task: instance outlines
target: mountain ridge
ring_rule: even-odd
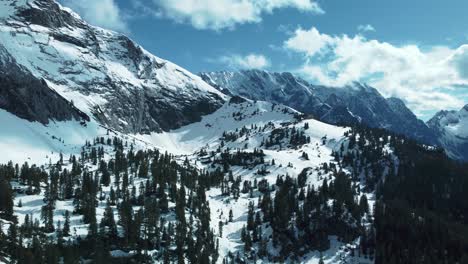
[[[351,125],[357,122],[376,128],[386,128],[393,132],[402,134],[428,144],[435,144],[436,140],[432,131],[407,108],[403,102],[393,98],[385,99],[375,88],[358,82],[354,82],[344,87],[329,87],[321,85],[313,85],[301,78],[287,72],[280,73],[261,70],[242,70],[234,72],[225,71],[198,73],[204,80],[223,91],[227,90],[232,94],[241,95],[251,99],[264,100],[270,100],[277,103],[282,103],[305,113],[312,114],[320,120],[334,124],[342,124]]]

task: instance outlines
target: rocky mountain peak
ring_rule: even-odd
[[[213,112],[224,103],[227,97],[205,82],[201,78],[174,64],[151,54],[125,35],[89,25],[72,11],[51,0],[17,1],[0,1],[0,6],[4,19],[0,21],[0,43],[15,60],[15,64],[29,72],[33,77],[46,83],[49,88],[70,102],[74,102],[77,108],[106,126],[125,133],[147,133],[173,129],[200,119],[202,115]]]
[[[454,110],[442,110],[436,113],[426,124],[437,134],[439,144],[444,147],[449,155],[453,158],[464,160],[468,160],[468,106],[466,105],[458,111]]]
[[[10,19],[14,18],[20,21],[28,24],[37,25],[50,28],[71,27],[83,27],[86,23],[79,19],[79,16],[64,8],[54,0],[20,0],[16,1],[1,1],[0,5],[4,11],[2,17]]]
[[[466,105],[461,109],[463,110],[467,112],[468,112],[468,104]]]

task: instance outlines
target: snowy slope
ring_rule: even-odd
[[[295,177],[305,169],[309,169],[307,183],[317,187],[321,185],[324,179],[331,176],[324,173],[320,168],[323,163],[333,162],[332,152],[340,147],[345,140],[344,134],[348,128],[334,126],[312,119],[305,119],[302,114],[288,107],[261,101],[241,100],[237,103],[227,102],[217,111],[212,114],[203,117],[201,121],[181,128],[160,134],[142,135],[138,137],[159,147],[181,155],[198,164],[200,169],[213,170],[211,161],[215,160],[218,156],[208,157],[201,151],[208,153],[219,150],[234,153],[240,150],[250,153],[260,149],[264,152],[266,164],[270,164],[274,160],[274,165],[257,165],[252,167],[238,166],[231,168],[235,177],[240,177],[242,181],[259,181],[264,179],[270,184],[274,184],[278,175],[290,175]],[[212,188],[208,193],[212,217],[211,224],[214,231],[219,232],[218,221],[227,222],[229,210],[233,211],[234,221],[223,225],[223,233],[219,240],[220,249],[218,263],[231,252],[242,251],[243,243],[240,239],[241,228],[245,225],[249,202],[257,202],[257,196],[251,197],[247,194],[242,194],[237,200],[223,194],[220,188]],[[282,147],[277,145],[267,146],[262,143],[275,131],[294,128],[302,129],[307,122],[309,128],[303,131],[311,141],[296,148],[287,145],[287,140],[281,141]],[[332,247],[324,253],[326,263],[335,263],[340,259],[353,259],[344,251],[345,245],[332,238]],[[313,252],[304,257],[301,263],[319,263],[319,252]],[[240,136],[234,140],[229,140],[222,136],[227,134],[232,133]],[[266,175],[259,175],[258,170],[267,169]],[[301,158],[304,152],[308,154],[308,159]],[[369,263],[365,260],[360,260],[364,263]]]
[[[110,130],[93,121],[89,122],[84,125],[80,122],[75,120],[65,121],[51,121],[47,125],[37,122],[30,122],[24,119],[18,117],[4,110],[0,109],[0,122],[1,126],[0,133],[0,149],[2,150],[0,156],[0,163],[6,163],[10,161],[21,164],[26,161],[31,164],[36,164],[40,165],[47,164],[52,160],[57,160],[61,152],[64,156],[75,155],[79,155],[82,147],[87,142],[98,136],[112,135],[132,142],[141,148],[153,148],[152,144],[140,140],[134,136],[125,134]]]
[[[227,131],[231,131],[255,124],[259,126],[271,122],[277,124],[294,121],[296,115],[301,115],[300,113],[290,108],[283,106],[274,106],[270,103],[261,101],[255,102],[247,100],[245,102],[239,103],[226,102],[220,109],[213,113],[203,117],[201,121],[183,127],[178,129],[163,133],[153,133],[150,135],[137,135],[141,139],[151,143],[157,147],[170,150],[172,153],[181,154],[191,154],[205,147],[219,144],[223,132]],[[233,115],[239,113],[244,117],[242,118],[233,118]]]
[[[98,127],[96,123],[89,123],[88,127],[83,127],[78,121],[51,122],[46,126],[38,122],[30,122],[20,118],[4,110],[0,109],[0,122],[3,126],[0,130],[0,148],[3,152],[0,156],[0,162],[5,163],[11,160],[18,164],[27,161],[30,163],[43,164],[49,161],[50,158],[56,159],[60,152],[67,153],[78,153],[82,145],[89,139],[102,132],[101,130],[105,130]]]
[[[193,74],[168,61],[159,58],[151,54],[122,34],[91,26],[70,10],[62,7],[53,0],[15,1],[1,0],[0,5],[0,43],[19,65],[27,69],[39,79],[44,79],[48,86],[88,115],[93,116],[101,123],[124,132],[143,133],[173,129],[200,119],[201,115],[213,112],[223,103],[225,96]]]
[[[213,170],[219,155],[216,151],[235,153],[240,150],[247,153],[252,153],[259,150],[263,150],[265,163],[251,166],[231,166],[232,174],[244,181],[258,181],[265,180],[273,187],[278,175],[288,175],[295,177],[303,171],[307,170],[307,183],[316,187],[321,186],[324,179],[332,180],[332,174],[322,169],[322,163],[335,163],[332,152],[337,150],[347,140],[344,135],[348,128],[329,125],[313,119],[306,119],[303,114],[286,106],[259,101],[247,100],[236,96],[213,113],[202,117],[201,121],[162,133],[140,134],[134,136],[117,133],[112,134],[134,143],[137,149],[151,149],[155,147],[163,151],[178,154],[177,159],[182,163],[187,159],[201,170]],[[85,129],[76,121],[62,122],[52,122],[46,126],[39,123],[31,123],[3,111],[0,116],[2,122],[11,124],[11,130],[2,130],[2,138],[10,138],[2,147],[6,148],[16,144],[23,144],[19,149],[25,152],[14,152],[5,156],[6,160],[14,159],[20,162],[31,156],[30,163],[46,164],[50,158],[54,163],[58,158],[58,153],[63,152],[66,158],[70,153],[79,154],[83,143],[96,136],[109,137],[106,130],[92,120]],[[223,259],[231,252],[243,252],[243,243],[240,238],[240,232],[246,222],[249,203],[258,201],[258,192],[252,196],[242,193],[238,199],[223,195],[221,189],[212,187],[206,194],[209,203],[211,215],[211,228],[219,238],[219,257],[217,263],[223,263]],[[15,204],[22,203],[21,207],[15,205],[15,213],[22,224],[27,214],[35,218],[40,218],[41,208],[44,204],[44,192],[35,195],[18,194],[15,199]],[[330,237],[331,248],[322,253],[325,263],[335,263],[339,261],[358,261],[362,263],[369,263],[369,259],[361,259],[350,255],[349,248],[355,248],[359,241],[346,244],[338,241],[335,237]],[[288,136],[268,145],[269,140],[282,131],[290,132],[294,130],[302,132],[310,140],[296,145],[290,145]],[[81,215],[72,215],[71,222],[74,235],[86,237],[88,226],[81,221]],[[65,210],[72,211],[74,206],[71,200],[57,202],[54,220],[62,222]],[[320,256],[319,251],[313,251],[303,256],[300,263],[318,263]],[[97,210],[98,221],[103,217],[105,202],[100,200]],[[227,223],[229,210],[233,211],[234,221]],[[132,185],[137,186],[146,179],[135,178]],[[226,222],[219,234],[219,221]],[[271,255],[280,254],[270,245]],[[98,168],[90,163],[89,168],[92,172]],[[265,225],[265,236],[272,231]],[[108,194],[109,189],[105,188],[103,193]],[[307,160],[303,156],[304,152],[308,154]],[[62,140],[52,139],[52,135]],[[106,155],[106,160],[114,158]],[[111,148],[105,153],[112,153]]]

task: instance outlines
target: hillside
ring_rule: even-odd
[[[19,220],[16,228],[23,230],[28,223],[44,217],[43,212],[48,205],[53,207],[53,215],[33,229],[46,233],[55,232],[63,227],[67,210],[70,218],[67,229],[72,230],[64,237],[67,242],[79,238],[86,242],[79,245],[80,252],[89,252],[88,244],[100,241],[92,240],[92,222],[75,201],[83,196],[76,196],[86,187],[73,184],[68,188],[66,177],[78,177],[83,184],[87,176],[97,184],[93,192],[96,200],[96,223],[102,226],[109,207],[119,213],[115,215],[119,240],[111,247],[110,256],[135,259],[148,258],[155,260],[164,257],[163,245],[152,247],[142,256],[123,249],[130,246],[120,239],[126,232],[120,208],[126,200],[123,190],[128,190],[132,197],[131,203],[134,207],[135,219],[139,214],[146,215],[138,210],[140,204],[155,196],[150,192],[142,192],[154,184],[157,191],[160,183],[154,156],[165,151],[172,151],[179,155],[166,157],[177,162],[170,165],[182,170],[166,180],[175,181],[159,188],[167,188],[169,199],[168,209],[162,210],[165,221],[159,224],[164,237],[164,228],[170,229],[173,222],[173,213],[180,205],[174,193],[176,189],[181,191],[180,183],[185,186],[186,198],[190,200],[189,190],[205,189],[207,206],[209,206],[209,228],[213,230],[213,241],[217,241],[218,251],[206,254],[215,254],[219,264],[237,254],[248,251],[235,248],[243,248],[244,242],[240,237],[249,214],[250,203],[254,204],[267,193],[273,196],[278,189],[272,187],[278,184],[278,179],[297,181],[297,175],[303,175],[300,184],[318,187],[323,185],[323,181],[332,181],[335,175],[321,166],[334,163],[332,154],[340,145],[347,129],[329,125],[310,119],[305,119],[302,114],[288,107],[264,102],[254,102],[237,97],[233,98],[213,114],[203,117],[201,121],[172,131],[159,134],[141,135],[137,139],[101,129],[83,148],[71,149],[71,158],[62,158],[63,154],[51,157],[52,163],[39,169],[50,176],[41,179],[39,183],[28,183],[26,171],[17,176],[12,175],[12,188],[16,191],[14,213]],[[356,240],[348,240],[345,244],[330,233],[330,247],[321,246],[326,263],[332,263],[337,259],[354,258],[344,251],[345,247],[356,247]],[[262,227],[269,250],[258,257],[272,260],[291,253],[282,253],[282,246],[270,244],[267,234],[273,232],[268,221]],[[318,248],[314,246],[304,252],[304,261],[313,263],[319,260]],[[185,210],[188,223],[192,218],[191,209]],[[158,150],[152,151],[145,142],[152,142]],[[56,188],[57,196],[49,197],[51,188]],[[85,257],[95,258],[95,253],[81,253]],[[53,173],[59,173],[58,184],[54,183]],[[5,233],[12,225],[5,221],[4,225]],[[175,251],[171,250],[170,258],[176,258]],[[351,223],[349,219],[342,224]],[[172,241],[177,241],[177,234]],[[99,239],[104,238],[100,232]],[[67,187],[71,192],[66,194]],[[257,237],[253,242],[257,245]]]

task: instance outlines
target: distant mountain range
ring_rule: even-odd
[[[417,118],[405,105],[402,100],[395,98],[384,98],[375,88],[356,82],[344,87],[329,87],[312,84],[290,73],[278,73],[259,70],[227,71],[202,73],[197,76],[170,62],[154,56],[124,35],[92,26],[83,21],[79,16],[62,7],[52,0],[1,2],[2,12],[0,18],[2,22],[0,49],[0,67],[4,73],[1,77],[5,87],[0,93],[0,107],[25,119],[46,124],[51,119],[60,121],[73,119],[85,122],[93,118],[102,125],[126,133],[146,133],[166,131],[200,120],[201,116],[211,113],[220,107],[230,95],[238,95],[254,100],[262,100],[285,105],[312,116],[318,120],[332,124],[347,125],[359,123],[376,128],[383,128],[396,133],[402,134],[427,144],[444,146],[450,156],[459,159],[468,159],[464,137],[453,130],[452,123],[435,124],[441,115],[450,115],[453,121],[453,112],[440,112],[427,124]],[[14,89],[19,86],[23,89]]]
[[[458,120],[467,119],[464,115],[459,113],[443,111],[438,114],[426,124],[415,116],[400,98],[384,98],[376,89],[365,84],[356,82],[343,87],[330,87],[319,85],[314,85],[288,72],[280,73],[261,70],[243,70],[234,72],[225,71],[215,72],[204,72],[199,74],[205,81],[226,94],[238,95],[255,100],[265,100],[286,105],[303,112],[312,115],[319,120],[332,124],[347,125],[359,123],[376,128],[381,128],[410,137],[426,144],[439,145],[445,148],[450,156],[457,159],[468,159],[468,151],[466,145],[467,139],[447,126],[447,122],[438,126],[434,125],[434,119],[440,119],[440,115],[451,115],[450,121],[455,114]]]

